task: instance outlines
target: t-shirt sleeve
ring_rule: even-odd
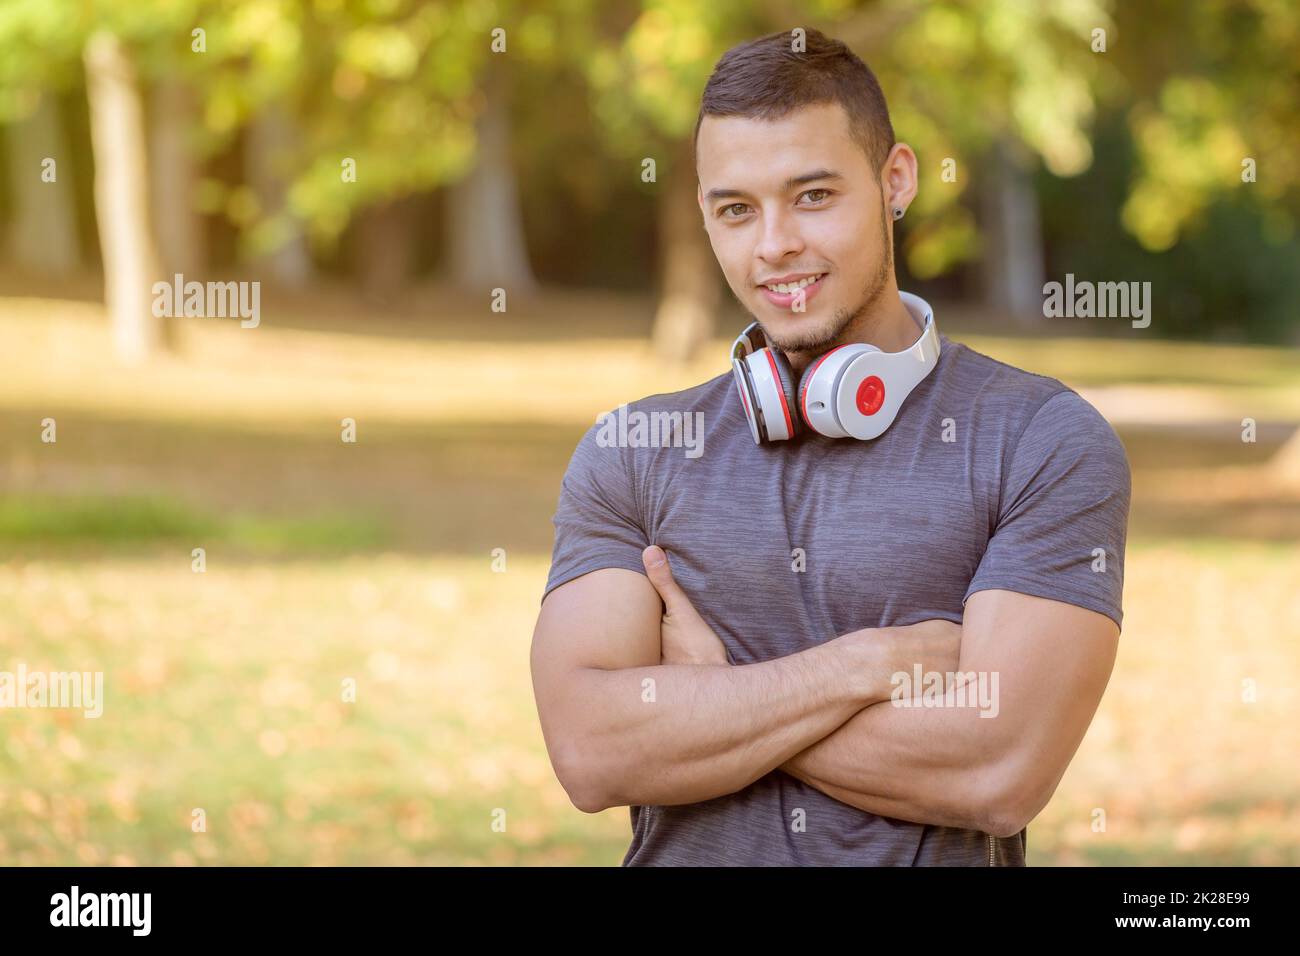
[[[593,426],[579,442],[563,478],[558,505],[552,520],[555,533],[551,566],[542,599],[557,587],[584,574],[603,568],[623,568],[644,573],[641,553],[649,545],[632,480],[621,447],[602,447],[596,440],[598,426]]]
[[[1107,421],[1077,393],[1069,390],[1054,394],[1040,406],[1020,435],[1003,478],[997,524],[963,601],[979,590],[1000,589],[1061,601],[1102,613],[1121,625],[1124,559],[1131,488],[1130,468],[1123,444]]]

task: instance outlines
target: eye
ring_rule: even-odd
[[[742,203],[735,203],[724,207],[719,212],[720,216],[724,218],[735,218],[740,215],[742,215],[744,211],[748,209],[747,205]],[[741,210],[739,212],[732,214],[731,210]]]
[[[830,197],[832,194],[830,190],[822,188],[809,190],[804,192],[801,197],[809,197],[812,203],[819,203]]]

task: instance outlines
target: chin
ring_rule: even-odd
[[[816,350],[826,347],[836,338],[837,331],[830,317],[834,315],[833,310],[822,314],[807,314],[799,315],[779,314],[775,316],[760,317],[760,321],[769,341],[783,352]]]

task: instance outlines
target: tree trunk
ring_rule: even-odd
[[[1030,159],[1024,147],[1004,137],[998,140],[988,158],[982,193],[985,245],[982,267],[985,302],[990,309],[1030,325],[1043,317],[1044,256],[1037,195],[1034,189]]]
[[[11,188],[14,206],[9,235],[9,255],[14,263],[34,273],[52,277],[64,277],[76,270],[80,261],[74,198],[73,169],[60,119],[59,103],[51,93],[40,95],[35,111],[28,117],[10,128],[6,137]],[[55,182],[45,182],[43,162],[54,159]]]
[[[681,150],[660,190],[658,239],[661,268],[660,300],[654,320],[652,336],[656,353],[665,361],[676,364],[688,362],[713,333],[720,290],[714,268],[715,261],[696,198],[697,180],[689,148]]]
[[[201,281],[207,266],[207,248],[203,218],[193,205],[201,174],[187,139],[195,108],[192,90],[178,82],[163,81],[153,89],[151,124],[151,162],[154,223],[166,276],[170,277],[176,273]]]
[[[381,305],[391,304],[399,298],[410,277],[414,260],[414,211],[410,196],[372,206],[361,213],[357,226],[357,255],[362,287],[366,297]]]
[[[152,284],[162,278],[150,226],[144,121],[135,71],[117,36],[101,30],[89,38],[84,53],[95,169],[94,186],[96,215],[102,248],[106,301],[111,321],[116,352],[123,361],[136,363],[164,344],[164,322],[152,314]]]
[[[253,119],[249,126],[245,152],[246,178],[258,198],[264,218],[279,216],[285,210],[288,180],[290,175],[289,160],[296,145],[295,132],[291,121],[279,108],[267,107]],[[301,288],[311,281],[314,270],[306,239],[300,225],[294,221],[286,237],[272,250],[260,259],[277,283]]]
[[[463,288],[479,291],[500,287],[510,292],[531,292],[537,287],[528,258],[516,181],[510,153],[509,82],[503,67],[493,66],[484,85],[486,105],[477,122],[477,149],[475,165],[466,180],[448,187],[448,240],[450,279]]]

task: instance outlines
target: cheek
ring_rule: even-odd
[[[729,282],[744,284],[749,274],[752,246],[743,235],[743,230],[708,230],[708,237],[714,254]]]
[[[834,263],[845,264],[858,262],[872,257],[878,244],[875,235],[870,232],[869,226],[855,210],[844,210],[843,214],[827,216],[818,223],[816,232],[809,236],[810,244]]]

